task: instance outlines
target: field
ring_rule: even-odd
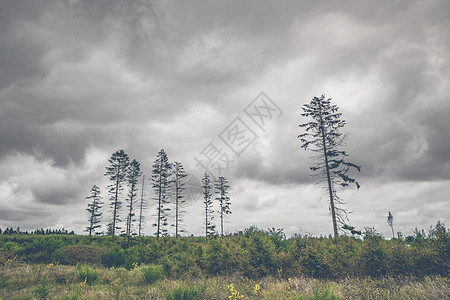
[[[373,279],[368,277],[363,279],[353,278],[347,278],[339,280],[324,280],[304,277],[282,278],[267,277],[256,280],[238,276],[224,276],[204,277],[185,279],[166,279],[156,271],[149,276],[148,266],[136,267],[130,270],[123,268],[108,268],[82,265],[76,266],[69,266],[49,264],[41,264],[33,265],[14,262],[9,262],[1,272],[0,285],[0,298],[5,299],[160,299],[242,299],[266,299],[447,299],[450,295],[450,279],[439,276],[419,278],[383,278]]]
[[[264,299],[450,299],[449,259],[450,232],[439,222],[428,235],[419,233],[404,239],[385,240],[373,232],[362,239],[344,236],[338,238],[298,236],[287,239],[278,231],[263,231],[256,228],[249,228],[242,233],[221,238],[217,236],[206,241],[202,237],[162,238],[147,237],[128,240],[124,237],[96,237],[90,240],[88,236],[66,235],[0,235],[0,299]]]

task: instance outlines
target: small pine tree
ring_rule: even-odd
[[[168,227],[168,212],[170,209],[168,206],[168,200],[170,197],[170,193],[169,189],[171,184],[170,175],[171,177],[171,165],[168,160],[168,156],[162,148],[158,153],[155,161],[153,165],[152,176],[152,186],[154,190],[156,195],[155,200],[158,202],[157,207],[157,222],[152,226],[157,227],[156,236],[158,240],[160,236],[167,236],[168,234],[167,225]]]
[[[212,199],[211,198],[212,194],[211,193],[211,182],[210,177],[208,173],[205,173],[204,177],[202,179],[202,187],[204,199],[203,204],[204,202],[205,208],[205,239],[207,242],[208,236],[216,234],[215,233],[215,225],[212,224],[212,219],[213,221],[214,217],[212,214],[214,210],[212,209],[213,203]]]
[[[115,230],[122,228],[117,225],[120,221],[119,214],[122,203],[120,199],[120,195],[123,189],[123,184],[126,179],[129,162],[129,158],[127,154],[122,150],[113,153],[109,161],[110,165],[106,167],[106,171],[105,176],[109,176],[111,183],[108,187],[108,191],[110,195],[110,205],[112,209],[112,213],[113,217],[112,222],[112,236],[115,237]]]
[[[89,232],[89,237],[91,240],[92,233],[99,234],[95,232],[95,229],[101,227],[100,222],[101,217],[103,213],[99,211],[104,203],[102,202],[102,198],[100,194],[100,189],[98,186],[94,185],[91,189],[89,197],[84,198],[90,201],[88,204],[88,208],[86,209],[89,213],[89,225],[90,226],[86,227],[86,231]]]
[[[107,224],[106,227],[106,235],[109,236],[113,236],[113,223],[111,222]]]
[[[185,203],[184,197],[185,185],[184,179],[187,175],[184,170],[184,168],[182,164],[178,162],[174,162],[172,166],[173,172],[175,192],[175,237],[177,238],[181,232],[185,232],[181,225],[182,219],[181,219],[183,211],[183,207]]]
[[[128,169],[127,178],[129,189],[127,201],[128,214],[127,218],[126,235],[129,239],[132,234],[133,234],[132,229],[132,224],[134,220],[135,214],[133,210],[133,207],[137,200],[137,186],[138,180],[141,175],[140,167],[140,163],[135,160],[133,160],[130,164]]]
[[[219,196],[215,198],[218,200],[220,205],[220,210],[219,210],[221,222],[221,235],[223,238],[224,219],[224,215],[231,214],[230,204],[231,205],[230,199],[228,195],[228,190],[230,187],[227,180],[223,177],[221,176],[216,180],[215,185],[216,193]]]
[[[389,210],[388,215],[387,222],[390,227],[391,227],[393,238],[395,238],[393,224],[394,218],[390,211]]]

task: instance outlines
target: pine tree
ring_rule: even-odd
[[[389,210],[388,215],[387,222],[390,227],[391,227],[393,238],[395,238],[393,224],[394,218],[390,211]]]
[[[145,200],[144,199],[145,181],[145,176],[143,173],[142,178],[141,194],[140,203],[139,224],[138,227],[138,236],[141,237],[142,232],[142,228],[145,222],[144,219],[143,209],[145,208],[146,204]]]
[[[108,191],[110,195],[110,205],[112,209],[112,213],[113,217],[112,222],[112,230],[111,234],[114,238],[115,234],[115,230],[122,228],[117,225],[120,221],[119,214],[122,203],[120,199],[120,195],[123,189],[123,185],[126,179],[129,162],[129,158],[127,154],[122,149],[112,154],[111,158],[108,160],[110,164],[106,169],[105,176],[109,176],[109,179],[111,183],[108,187]]]
[[[137,201],[137,186],[138,180],[141,174],[140,167],[140,163],[134,159],[130,164],[128,169],[127,178],[129,189],[127,201],[128,214],[127,218],[126,235],[129,238],[133,234],[132,229],[132,224],[134,220],[135,214],[132,208]]]
[[[113,223],[111,222],[107,224],[106,227],[106,235],[108,236],[112,236],[113,234]]]
[[[102,202],[102,198],[100,194],[100,188],[95,185],[91,188],[90,192],[90,196],[86,197],[85,199],[89,200],[88,207],[86,210],[89,212],[89,225],[90,226],[86,227],[86,231],[89,232],[89,237],[91,240],[92,233],[95,233],[95,229],[101,227],[100,222],[101,217],[103,213],[99,211],[104,203]]]
[[[230,199],[228,196],[228,190],[230,186],[229,186],[228,182],[225,178],[221,176],[216,180],[215,185],[216,193],[219,196],[215,198],[218,200],[220,205],[220,210],[219,210],[221,222],[221,235],[223,238],[224,219],[224,215],[231,214],[230,204],[231,205]]]
[[[179,233],[185,232],[185,231],[180,224],[182,221],[181,217],[183,212],[183,207],[185,203],[184,197],[185,197],[184,193],[185,189],[185,183],[184,179],[187,175],[184,170],[184,168],[182,164],[178,162],[174,162],[172,166],[173,170],[175,193],[175,237],[179,237]]]
[[[168,227],[168,211],[170,211],[170,208],[168,208],[168,200],[170,197],[170,193],[169,189],[171,184],[170,175],[171,177],[171,164],[169,163],[167,155],[162,148],[158,153],[155,161],[153,165],[152,176],[152,186],[154,190],[156,195],[155,199],[158,202],[157,207],[157,222],[153,226],[157,227],[156,235],[158,240],[160,236],[167,236],[168,234],[167,225]]]
[[[337,186],[347,187],[352,182],[359,190],[360,184],[348,175],[348,171],[352,168],[357,169],[359,172],[361,167],[346,161],[347,153],[340,148],[345,144],[346,135],[341,133],[340,129],[345,126],[346,122],[340,118],[342,114],[338,112],[338,107],[331,104],[331,98],[327,99],[323,95],[319,98],[315,96],[309,104],[305,104],[302,108],[303,112],[301,116],[314,119],[311,121],[298,126],[305,128],[306,132],[299,135],[302,145],[305,150],[309,149],[317,154],[314,158],[317,163],[309,169],[317,173],[320,177],[319,183],[326,183],[329,197],[330,205],[329,204],[333,225],[334,237],[338,237],[338,222],[341,226],[345,225],[348,219],[346,210],[341,206],[345,203],[338,197],[336,191]]]
[[[208,236],[216,234],[215,233],[215,225],[212,224],[212,220],[214,219],[212,206],[213,206],[213,202],[211,198],[212,194],[211,193],[211,182],[210,177],[208,173],[205,173],[203,178],[202,179],[202,187],[204,199],[203,204],[204,202],[205,208],[205,239],[207,242]]]

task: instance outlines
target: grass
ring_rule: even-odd
[[[95,265],[88,265],[70,266],[54,264],[28,264],[15,261],[5,264],[0,270],[0,299],[146,299],[446,299],[450,298],[450,278],[437,276],[420,278],[409,277],[397,278],[389,277],[376,279],[368,277],[364,278],[349,278],[338,280],[324,280],[305,277],[294,277],[286,279],[269,277],[258,280],[253,280],[238,275],[230,276],[200,277],[182,279],[165,279],[162,268],[155,266],[136,266],[129,270],[122,268],[106,268]]]
[[[152,284],[157,281],[164,278],[164,272],[162,267],[160,266],[151,265],[141,268],[144,279],[147,284]]]

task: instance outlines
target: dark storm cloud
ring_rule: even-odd
[[[348,124],[345,131],[350,133],[347,150],[352,162],[363,165],[362,172],[354,175],[365,185],[383,182],[380,194],[363,193],[365,200],[380,197],[389,198],[394,190],[405,187],[404,182],[415,181],[418,187],[409,197],[417,208],[429,189],[427,181],[440,191],[450,177],[448,119],[450,95],[448,80],[450,69],[449,52],[450,3],[446,1],[314,1],[244,1],[76,1],[22,1],[4,0],[0,6],[0,166],[2,171],[0,197],[22,200],[21,205],[33,202],[63,210],[63,204],[76,203],[81,206],[92,184],[101,181],[108,155],[121,148],[140,161],[147,173],[158,150],[164,147],[171,157],[194,169],[193,157],[231,121],[256,94],[263,90],[273,97],[284,112],[237,161],[230,171],[230,182],[248,181],[251,188],[238,190],[239,206],[247,211],[270,208],[281,214],[285,211],[271,203],[297,199],[300,192],[307,208],[315,207],[317,189],[308,187],[317,180],[310,177],[311,155],[300,148],[298,140],[301,106],[315,96],[325,93],[341,107]],[[16,217],[25,218],[27,214],[41,221],[45,217],[17,209]],[[255,192],[261,184],[268,184],[263,197]],[[245,214],[235,216],[239,222],[249,223]],[[348,194],[350,202],[357,197],[351,190]],[[427,218],[437,217],[428,207]],[[366,215],[367,203],[358,208]],[[389,207],[380,205],[380,214]],[[74,215],[72,224],[81,224]],[[407,216],[416,216],[409,209]]]

